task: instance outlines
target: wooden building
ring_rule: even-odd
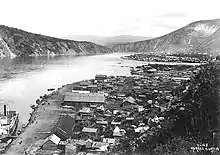
[[[77,109],[79,109],[83,107],[90,107],[91,104],[103,105],[105,102],[105,98],[104,94],[98,93],[79,93],[71,92],[67,92],[65,95],[63,102],[64,105],[74,106]]]
[[[120,104],[121,109],[126,110],[134,110],[132,109],[137,108],[137,104],[134,98],[130,96],[130,97],[125,98],[121,104],[121,106]]]
[[[88,87],[87,87],[90,92],[96,93],[98,90],[98,86],[96,85],[88,85]]]
[[[75,119],[72,117],[68,115],[64,115],[62,116],[61,116],[55,126],[52,130],[51,133],[56,135],[57,136],[63,141],[65,141],[67,139],[71,138],[73,135],[73,128],[75,123]]]
[[[94,128],[90,128],[84,127],[79,135],[79,139],[87,140],[90,139],[94,140],[98,138],[98,129]]]
[[[58,148],[59,143],[61,139],[57,136],[54,134],[52,134],[52,135],[46,138],[43,143],[41,147],[43,150],[57,150]]]
[[[107,79],[107,76],[106,75],[98,74],[95,76],[95,80],[103,80]]]

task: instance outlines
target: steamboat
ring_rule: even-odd
[[[8,111],[6,105],[4,105],[4,113],[2,114],[0,114],[0,152],[5,150],[6,147],[12,142],[12,138],[16,137],[14,136],[16,129],[18,125],[19,119],[19,113],[15,111]]]

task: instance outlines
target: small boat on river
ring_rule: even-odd
[[[50,91],[54,91],[56,89],[52,88],[50,88],[46,90]]]

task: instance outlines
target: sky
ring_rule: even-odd
[[[21,29],[30,32],[61,38],[70,35],[83,35],[108,36],[129,35],[140,36],[155,37],[163,35],[175,30],[195,21],[220,18],[219,0],[0,0],[0,24]]]

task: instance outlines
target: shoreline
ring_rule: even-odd
[[[84,52],[80,53],[75,53],[61,54],[46,54],[36,55],[36,54],[24,56],[27,57],[37,58],[40,57],[49,57],[64,56],[86,56],[101,55],[114,53],[118,53],[120,52],[116,52],[112,51],[114,52],[103,53],[99,52],[101,53],[82,53]],[[8,58],[11,59],[18,58],[22,56],[6,57],[8,56],[2,57],[0,55],[0,59]]]
[[[40,104],[38,104],[37,108],[33,110],[28,121],[28,123],[24,129],[18,136],[17,138],[13,140],[11,144],[6,148],[5,155],[16,155],[25,154],[25,152],[31,151],[30,148],[35,148],[35,144],[39,142],[40,143],[49,135],[51,130],[59,119],[59,117],[63,114],[67,114],[72,111],[68,109],[64,109],[61,104],[64,93],[68,90],[68,86],[78,83],[79,82],[75,82],[75,83],[64,85],[63,87],[59,88],[55,91],[54,91],[50,94],[49,94],[47,98],[42,100]]]

